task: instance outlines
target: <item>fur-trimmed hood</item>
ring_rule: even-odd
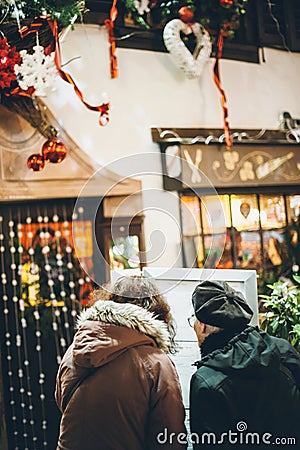
[[[171,341],[167,326],[164,322],[155,318],[153,314],[143,308],[133,304],[127,303],[122,304],[112,301],[98,300],[94,305],[81,312],[78,317],[77,324],[78,329],[73,342],[73,357],[76,364],[86,367],[98,367],[114,359],[129,348],[141,345],[149,345],[156,346],[164,352],[168,352],[171,347]]]

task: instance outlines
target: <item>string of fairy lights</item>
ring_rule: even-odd
[[[44,386],[48,376],[43,363],[49,349],[43,347],[43,326],[42,315],[45,308],[50,312],[52,335],[55,351],[54,357],[58,365],[72,340],[76,317],[81,307],[80,288],[91,280],[82,274],[77,278],[73,268],[75,259],[69,220],[65,206],[60,217],[55,208],[50,218],[46,208],[36,210],[36,216],[27,209],[26,217],[21,218],[21,212],[11,210],[8,218],[0,217],[0,254],[4,328],[4,340],[7,369],[6,377],[9,394],[9,412],[14,440],[14,450],[37,450],[49,448],[49,419],[46,406],[47,396]],[[45,274],[47,295],[43,299],[40,294],[41,270]],[[82,207],[78,213],[73,213],[72,219],[82,221],[84,227],[84,211]],[[34,336],[34,344],[30,341],[28,333]],[[34,373],[34,366],[38,368],[38,374]],[[36,245],[39,238],[39,247]],[[27,285],[27,291],[23,288]]]
[[[20,256],[23,252],[23,247],[19,242],[20,237],[18,235],[18,246],[16,249],[15,240],[15,222],[13,221],[11,216],[8,223],[9,229],[9,244],[11,256],[11,270],[12,297],[14,312],[16,336],[15,334],[18,363],[18,368],[19,388],[21,403],[20,403],[22,414],[23,437],[27,449],[29,449],[28,439],[27,422],[29,422],[32,434],[33,450],[36,450],[36,445],[37,437],[35,436],[34,421],[32,398],[31,383],[29,368],[30,363],[28,358],[27,337],[26,332],[27,322],[24,316],[24,302],[22,301],[20,277],[22,273],[22,265],[18,263],[18,270],[17,268],[18,258],[16,258],[16,251]],[[26,403],[28,405],[29,417],[27,420],[26,409]],[[17,230],[20,230],[20,224],[17,222]],[[17,429],[14,433],[17,435],[19,431]]]
[[[17,428],[16,422],[17,416],[17,412],[16,408],[14,391],[13,372],[13,353],[11,349],[12,342],[11,339],[11,334],[8,317],[9,317],[9,302],[7,288],[7,281],[5,259],[5,248],[3,224],[3,216],[0,216],[0,242],[1,264],[1,279],[2,289],[3,311],[5,330],[5,340],[6,352],[8,384],[9,399],[9,403],[11,410],[12,429],[13,433],[14,439],[16,439]]]
[[[35,331],[36,345],[38,365],[39,375],[39,394],[41,410],[41,426],[43,439],[42,443],[45,448],[47,448],[47,442],[46,433],[47,427],[46,412],[45,403],[44,382],[45,376],[43,368],[42,355],[42,339],[41,341],[42,332],[40,322],[40,315],[37,302],[34,302],[34,308],[33,315],[35,322]],[[32,229],[32,221],[28,208],[27,213],[26,222],[28,226],[28,231],[27,235],[31,241],[29,249],[30,250],[32,249],[33,232]],[[36,269],[36,265],[34,259],[34,251],[29,251],[28,251],[30,258],[30,267],[34,275]],[[20,217],[19,213],[19,220],[21,223]],[[19,236],[21,239],[22,235]]]

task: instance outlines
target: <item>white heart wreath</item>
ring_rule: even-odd
[[[166,25],[163,32],[163,37],[165,45],[167,49],[180,69],[184,71],[188,78],[192,79],[200,77],[203,71],[205,65],[209,59],[211,53],[212,47],[210,36],[209,34],[201,24],[197,22],[191,24],[187,24],[179,19],[174,19],[169,22]],[[192,54],[183,42],[180,35],[180,31],[187,35],[188,34],[193,33],[196,38],[196,46]]]

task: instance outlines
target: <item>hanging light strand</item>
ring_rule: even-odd
[[[61,332],[60,341],[63,353],[65,352],[66,346],[71,344],[70,325],[69,325],[66,302],[65,277],[63,269],[64,263],[61,244],[63,239],[60,231],[56,225],[54,241],[55,249],[55,257],[56,263],[58,284],[60,288],[60,294],[62,307],[63,319],[63,326]],[[58,226],[59,221],[59,217],[56,213],[55,222]],[[48,225],[45,226],[48,227]]]
[[[41,339],[42,335],[39,309],[38,305],[38,301],[34,301],[34,309],[33,314],[35,325],[36,349],[41,349],[41,351],[37,351],[37,355],[39,374],[39,383],[41,411],[42,426],[43,444],[44,448],[48,447],[47,446],[47,438],[46,433],[47,427],[46,412],[45,405],[44,380],[44,373],[42,359],[42,343]],[[28,237],[30,240],[28,246],[29,248],[33,249],[33,241],[32,220],[29,209],[27,211],[26,224],[26,228],[28,228],[28,232],[26,238]],[[34,252],[29,252],[30,262],[30,266],[33,271],[38,270],[38,265],[34,258],[35,254]]]
[[[29,357],[27,339],[27,321],[25,317],[25,312],[24,301],[22,297],[22,279],[21,281],[23,267],[22,262],[22,256],[24,248],[21,241],[22,233],[22,226],[20,218],[20,209],[18,212],[17,235],[17,242],[18,246],[17,248],[19,256],[18,275],[17,284],[13,286],[14,296],[17,295],[17,288],[19,292],[18,294],[19,301],[18,303],[20,315],[23,343],[22,347],[24,354],[24,358],[23,363],[26,376],[25,379],[27,384],[26,389],[28,401],[29,415],[29,424],[31,429],[33,446],[33,450],[37,449],[36,445],[37,441],[37,438],[35,430],[34,409],[32,401],[32,396],[31,381],[30,370],[29,363],[30,365]]]
[[[80,309],[80,302],[78,297],[77,297],[75,288],[76,286],[76,281],[77,281],[74,276],[74,263],[72,259],[72,253],[70,252],[66,252],[67,258],[67,267],[69,271],[69,285],[70,291],[71,309],[71,313],[73,324],[72,322],[73,328],[76,326],[76,318],[78,313]],[[67,221],[67,214],[66,205],[64,205],[63,208],[63,213],[64,221]],[[73,211],[72,220],[76,218],[78,217],[77,216]],[[70,240],[69,239],[69,244],[70,248],[73,248],[73,243],[71,247],[70,243]]]
[[[20,404],[21,410],[23,434],[22,435],[24,439],[25,447],[29,449],[28,442],[28,435],[26,427],[27,421],[25,412],[26,406],[25,396],[24,379],[23,381],[24,376],[21,350],[22,342],[20,330],[20,326],[18,316],[18,307],[19,299],[17,295],[17,291],[16,287],[18,283],[16,277],[16,261],[15,256],[16,248],[14,242],[15,233],[14,232],[14,222],[12,219],[12,213],[10,210],[10,218],[8,223],[9,229],[9,248],[11,256],[12,291],[13,297],[12,297],[15,321],[16,339],[15,343],[16,347],[16,352],[18,361],[18,376],[19,382]],[[14,431],[15,435],[19,435],[19,431]],[[14,389],[17,388],[15,384]]]
[[[3,295],[2,297],[4,306],[3,310],[5,329],[5,336],[6,356],[8,371],[7,373],[8,377],[9,403],[11,410],[11,417],[13,425],[12,433],[14,438],[14,447],[17,448],[18,432],[17,421],[15,393],[14,389],[13,372],[13,366],[12,362],[13,358],[11,350],[11,335],[8,317],[9,315],[9,305],[7,291],[6,267],[5,262],[5,248],[3,224],[3,216],[0,216],[0,242],[1,264],[1,279]]]
[[[60,364],[61,360],[60,344],[59,339],[60,317],[60,312],[57,306],[57,301],[55,293],[53,288],[54,282],[52,278],[51,269],[48,258],[47,254],[48,250],[48,246],[44,246],[41,248],[42,254],[43,264],[43,268],[46,272],[47,276],[47,281],[50,293],[51,308],[52,316],[52,328],[54,335],[56,352],[56,356],[57,364]],[[43,218],[38,209],[37,221],[39,225],[39,234],[43,233]]]

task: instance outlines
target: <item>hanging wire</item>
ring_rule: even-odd
[[[0,21],[0,24],[2,24],[7,16],[9,12],[9,6],[8,6],[5,12],[4,13],[4,14]],[[3,38],[4,36],[4,35],[0,30],[0,32],[2,36]]]
[[[282,32],[281,29],[279,21],[272,11],[273,6],[275,6],[274,3],[271,3],[271,0],[266,0],[270,15],[272,19],[275,23],[277,31],[282,40],[283,46],[290,54],[291,52],[291,51],[288,46],[286,41],[285,37]]]

